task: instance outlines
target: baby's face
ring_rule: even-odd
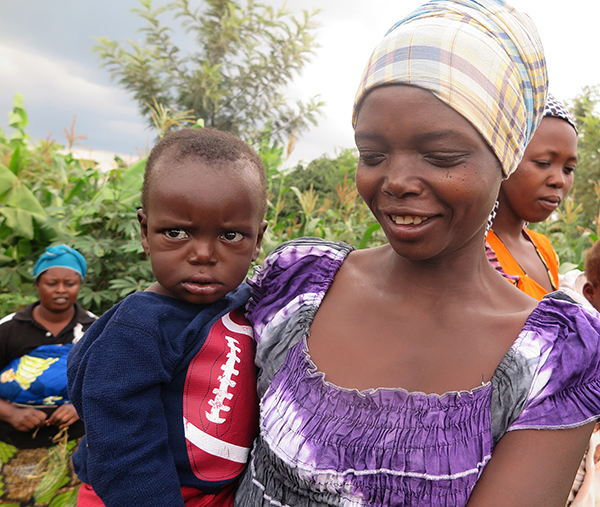
[[[144,249],[150,258],[154,275],[157,281],[150,290],[195,304],[207,304],[217,301],[233,290],[245,279],[251,262],[257,258],[266,224],[262,219],[263,209],[258,175],[245,161],[221,162],[215,165],[208,165],[198,159],[188,158],[176,163],[168,157],[162,157],[155,165],[147,200],[147,208],[138,212]]]

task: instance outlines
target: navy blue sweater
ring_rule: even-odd
[[[215,494],[225,487],[230,487],[243,470],[248,450],[257,430],[256,372],[251,328],[236,308],[242,307],[248,299],[249,287],[244,284],[211,305],[195,305],[151,292],[140,292],[131,295],[107,312],[88,330],[69,355],[68,366],[69,395],[86,427],[86,434],[73,458],[76,473],[83,482],[90,484],[107,507],[142,505],[146,507],[184,507],[181,487],[198,489],[207,494]]]

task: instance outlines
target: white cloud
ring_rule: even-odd
[[[0,114],[3,118],[12,105],[12,97],[17,90],[25,95],[25,104],[30,114],[32,130],[37,127],[42,138],[51,130],[60,134],[76,113],[78,125],[88,136],[89,145],[134,152],[154,142],[153,133],[147,129],[130,95],[108,80],[108,72],[99,68],[99,61],[91,53],[79,62],[48,56],[53,34],[44,21],[36,18],[38,11],[31,11],[28,18],[36,37],[26,38],[36,43],[25,50],[21,42],[26,40],[0,36]],[[298,14],[303,9],[322,8],[317,20],[321,24],[316,33],[320,48],[301,76],[294,81],[287,94],[290,99],[306,99],[318,94],[327,103],[318,126],[313,128],[300,139],[287,165],[293,165],[300,160],[308,162],[324,153],[334,155],[336,148],[354,147],[351,120],[352,105],[362,70],[371,51],[390,26],[421,4],[423,0],[287,0],[287,8]],[[549,69],[551,90],[560,99],[572,99],[586,85],[600,84],[600,66],[596,65],[597,25],[600,14],[600,2],[589,0],[530,0],[507,0],[517,8],[529,14],[537,26],[545,46]],[[90,33],[69,29],[70,16],[58,2],[54,27],[60,22],[63,37],[71,45],[90,45]],[[110,36],[120,40],[132,34],[118,31]],[[14,21],[6,11],[2,21],[6,26]],[[264,0],[279,8],[284,0]],[[93,29],[98,33],[111,32],[105,27]],[[155,0],[156,5],[163,5],[167,0]]]
[[[137,115],[137,110],[127,93],[117,88],[96,83],[82,76],[90,74],[89,70],[69,61],[49,57],[43,54],[4,45],[0,45],[0,74],[2,78],[1,91],[5,101],[7,93],[11,97],[17,92],[23,93],[28,104],[34,105],[39,104],[60,103],[62,108],[68,108],[75,112],[82,109],[99,113],[130,117]]]
[[[397,2],[386,0],[330,0],[323,2],[300,0],[287,0],[287,5],[294,11],[322,6],[322,11],[318,18],[322,24],[318,32],[318,41],[321,46],[301,77],[296,79],[289,91],[289,96],[305,99],[318,93],[327,104],[318,127],[314,127],[300,139],[287,165],[294,165],[300,160],[309,161],[323,153],[333,155],[337,147],[354,147],[353,134],[350,122],[354,96],[365,64],[372,50],[390,27],[424,2],[420,0],[404,0]],[[536,25],[545,48],[550,80],[550,89],[558,99],[566,100],[574,98],[581,90],[583,86],[600,84],[600,65],[596,65],[596,47],[597,21],[600,17],[600,3],[589,0],[571,0],[566,6],[562,0],[508,0],[511,4],[531,17]]]

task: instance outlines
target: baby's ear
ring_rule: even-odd
[[[593,283],[589,281],[586,281],[584,285],[583,284],[582,292],[585,298],[591,303],[593,302],[593,299],[595,291],[595,287]]]
[[[254,253],[253,254],[252,261],[255,261],[258,257],[259,256],[262,243],[263,237],[269,223],[265,220],[263,220],[260,225],[257,237],[257,241],[255,247]]]
[[[140,208],[137,212],[137,217],[139,224],[140,222],[141,242],[144,250],[147,255],[151,254],[149,253],[148,239],[148,222],[147,215],[144,210]]]

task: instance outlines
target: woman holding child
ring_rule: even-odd
[[[487,222],[503,179],[514,172],[542,116],[546,100],[547,80],[543,50],[532,21],[499,0],[430,1],[392,28],[369,59],[357,96],[353,118],[358,151],[357,188],[383,228],[389,244],[360,252],[347,245],[305,238],[282,245],[268,257],[251,281],[252,293],[248,313],[257,340],[258,390],[261,401],[261,428],[236,498],[236,506],[481,506],[563,506],[600,409],[600,321],[577,305],[551,298],[539,302],[507,283],[487,261],[484,249]]]

